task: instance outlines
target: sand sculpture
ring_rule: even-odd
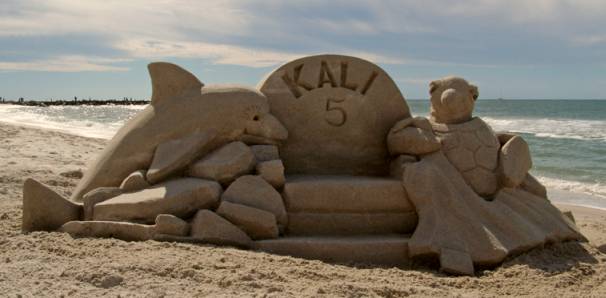
[[[88,169],[69,200],[32,179],[25,181],[23,196],[23,232],[60,230],[76,237],[113,237],[130,241],[158,240],[226,245],[325,261],[405,266],[412,260],[430,258],[438,259],[441,270],[451,273],[473,275],[475,266],[495,266],[509,256],[554,242],[584,239],[573,222],[550,203],[544,187],[528,173],[532,165],[529,147],[521,137],[507,133],[495,133],[482,119],[471,116],[479,89],[461,78],[449,77],[430,83],[431,113],[429,118],[411,117],[406,101],[391,78],[375,64],[357,58],[335,55],[304,57],[288,63],[273,72],[255,89],[231,86],[205,86],[190,73],[173,64],[152,62],[149,67],[153,90],[152,103],[123,127]]]

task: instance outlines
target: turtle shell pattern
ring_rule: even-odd
[[[498,139],[492,128],[479,118],[475,117],[467,122],[459,124],[447,124],[431,122],[434,132],[442,145],[442,150],[448,159],[461,173],[464,179],[472,188],[478,194],[482,196],[491,196],[496,192],[498,184],[496,172],[498,164],[498,154],[500,146]]]

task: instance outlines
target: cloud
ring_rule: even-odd
[[[572,39],[573,45],[580,46],[591,46],[601,44],[605,44],[606,42],[606,34],[604,35],[583,35],[575,37]]]
[[[498,20],[502,22],[518,23],[560,22],[567,21],[561,17],[582,16],[589,18],[599,18],[606,15],[606,2],[599,0],[535,0],[531,1],[523,0],[474,0],[452,1],[436,0],[414,1],[403,1],[395,0],[378,2],[369,0],[362,1],[382,15],[396,15],[406,11],[412,11],[416,14],[424,12],[428,17],[457,17],[476,18],[480,17],[485,19]]]
[[[150,39],[136,39],[115,44],[114,47],[122,50],[128,53],[129,57],[149,59],[176,58],[195,58],[208,59],[217,64],[237,65],[251,67],[266,67],[273,66],[305,56],[323,53],[311,52],[298,52],[280,51],[227,44],[183,41],[174,41]],[[480,64],[447,62],[443,61],[405,58],[343,48],[337,52],[341,54],[358,57],[378,64],[401,65],[444,66],[456,66],[478,68],[498,68],[506,66],[497,64]],[[531,67],[531,65],[524,65],[521,67]]]
[[[279,51],[241,46],[227,44],[181,41],[172,41],[149,39],[137,39],[123,42],[113,45],[117,48],[127,52],[130,57],[150,59],[175,58],[197,58],[208,59],[217,64],[223,64],[253,67],[267,67],[272,66],[315,53]],[[372,61],[376,63],[393,64],[407,64],[409,61],[395,57],[390,57],[372,53],[347,50],[343,50],[341,53],[358,57]]]
[[[77,50],[68,52],[85,56],[116,51],[112,56],[121,55],[126,59],[193,58],[207,59],[213,63],[257,67],[268,67],[302,56],[319,52],[335,52],[358,56],[377,63],[448,67],[454,66],[496,68],[504,66],[492,52],[506,52],[508,45],[514,51],[520,48],[514,42],[529,41],[539,49],[525,54],[543,57],[545,53],[540,44],[545,37],[567,41],[571,45],[589,47],[605,44],[606,28],[606,1],[596,0],[467,0],[457,1],[431,0],[422,1],[404,0],[335,0],[330,2],[315,0],[297,2],[272,0],[253,2],[242,0],[208,1],[178,0],[83,1],[79,0],[1,0],[0,5],[0,43],[10,38],[30,39],[35,43],[37,37],[86,37],[87,42],[94,41],[100,48],[98,52],[83,54]],[[56,69],[80,71],[119,71],[125,68],[108,63],[65,56],[66,52],[56,59],[41,58],[42,53],[26,62],[2,62],[3,69]],[[507,40],[497,40],[498,45],[490,45],[494,34],[505,33],[514,41],[507,45]],[[522,62],[534,61],[531,57]]]
[[[112,65],[113,63],[126,62],[126,59],[112,59],[96,57],[72,56],[59,56],[61,57],[52,58],[45,60],[21,61],[10,61],[6,62],[0,61],[0,71],[28,71],[51,72],[99,72],[122,71],[127,71],[130,69],[126,67]]]
[[[230,0],[220,1],[196,1],[176,0],[172,1],[162,0],[157,1],[135,0],[124,1],[110,0],[97,1],[63,0],[3,0],[0,6],[0,36],[30,36],[76,34],[97,34],[105,36],[127,38],[135,36],[145,36],[168,37],[183,36],[187,33],[210,34],[228,34],[232,35],[246,32],[247,26],[250,18],[247,13],[238,6],[238,2]]]
[[[200,58],[209,59],[218,64],[226,64],[247,66],[254,67],[263,67],[270,66],[299,57],[299,54],[267,50],[262,50],[251,48],[225,44],[183,41],[169,41],[153,39],[136,39],[118,43],[113,46],[126,52],[130,57],[152,59],[157,59],[173,57],[182,58]]]
[[[398,83],[406,84],[411,85],[422,86],[427,87],[431,81],[435,80],[437,78],[397,78],[394,80]]]
[[[83,33],[94,33],[109,36],[171,38],[182,39],[193,34],[200,34],[207,37],[214,35],[243,36],[280,34],[285,28],[310,27],[353,35],[377,34],[382,32],[421,33],[438,32],[442,26],[438,25],[446,20],[482,19],[489,22],[524,24],[539,23],[563,23],[570,24],[603,20],[606,15],[606,2],[602,0],[469,0],[455,1],[433,0],[420,1],[412,0],[336,0],[329,2],[314,0],[299,2],[270,0],[259,2],[240,0],[208,1],[178,0],[160,0],[151,2],[146,0],[121,1],[117,0],[90,1],[72,0],[3,0],[0,4],[0,36],[45,35]],[[262,27],[264,32],[256,32]],[[481,24],[470,22],[477,26]]]
[[[592,32],[599,35],[606,35],[606,1],[600,0],[471,0],[454,1],[434,0],[415,1],[411,0],[391,0],[383,1],[359,0],[370,8],[384,28],[392,28],[393,31],[410,26],[414,28],[425,29],[427,33],[436,33],[443,36],[448,36],[454,34],[462,36],[482,32],[482,28],[493,28],[488,31],[484,30],[483,34],[475,37],[480,38],[491,38],[490,34],[496,34],[502,32],[506,34],[513,32],[519,35],[531,35],[538,41],[547,38],[560,39],[574,45],[593,45],[598,44],[593,42],[579,43],[577,36]],[[405,32],[408,30],[401,29],[398,32]]]
[[[76,35],[97,36],[101,47],[109,47],[123,52],[125,58],[159,59],[164,58],[197,58],[208,59],[214,63],[255,67],[264,67],[276,65],[311,53],[294,50],[278,50],[238,43],[240,37],[258,38],[260,40],[271,40],[275,28],[281,27],[271,16],[253,15],[256,13],[249,2],[232,0],[212,2],[187,1],[183,0],[150,2],[142,0],[125,1],[33,0],[7,0],[1,4],[0,15],[0,37],[34,38],[36,36],[65,36]],[[38,67],[46,71],[117,70],[124,68],[98,63],[87,63],[82,59],[76,61],[61,57],[57,59],[34,60],[27,62],[2,62],[3,69],[34,69]],[[301,27],[325,28],[335,32],[343,32],[346,28],[355,29],[353,33],[378,34],[371,23],[357,19],[335,20],[320,17],[309,19],[303,18],[299,20]],[[354,54],[379,63],[394,64],[404,63],[400,58],[339,48],[338,52]],[[260,32],[258,28],[272,28]],[[222,39],[232,40],[229,42],[216,41]]]
[[[328,30],[336,33],[348,35],[370,35],[379,33],[379,28],[370,22],[356,19],[348,19],[338,20],[322,18],[312,17],[313,18],[304,19],[303,22],[307,28],[311,26],[316,28],[316,30]]]

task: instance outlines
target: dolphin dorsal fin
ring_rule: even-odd
[[[199,92],[204,85],[192,74],[186,70],[174,64],[165,62],[156,62],[148,64],[148,68],[152,83],[152,94],[151,103],[156,104],[166,99],[192,92]]]

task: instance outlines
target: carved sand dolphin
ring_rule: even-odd
[[[213,130],[224,143],[234,140],[241,140],[248,143],[273,143],[287,138],[288,132],[276,118],[271,115],[267,99],[263,94],[253,88],[233,86],[205,86],[194,75],[174,64],[160,62],[148,64],[148,68],[152,83],[152,95],[151,104],[140,112],[119,130],[99,156],[89,167],[70,198],[74,201],[81,201],[84,194],[98,187],[119,186],[122,180],[136,170],[148,168],[152,160],[155,148],[164,142],[207,130]]]

